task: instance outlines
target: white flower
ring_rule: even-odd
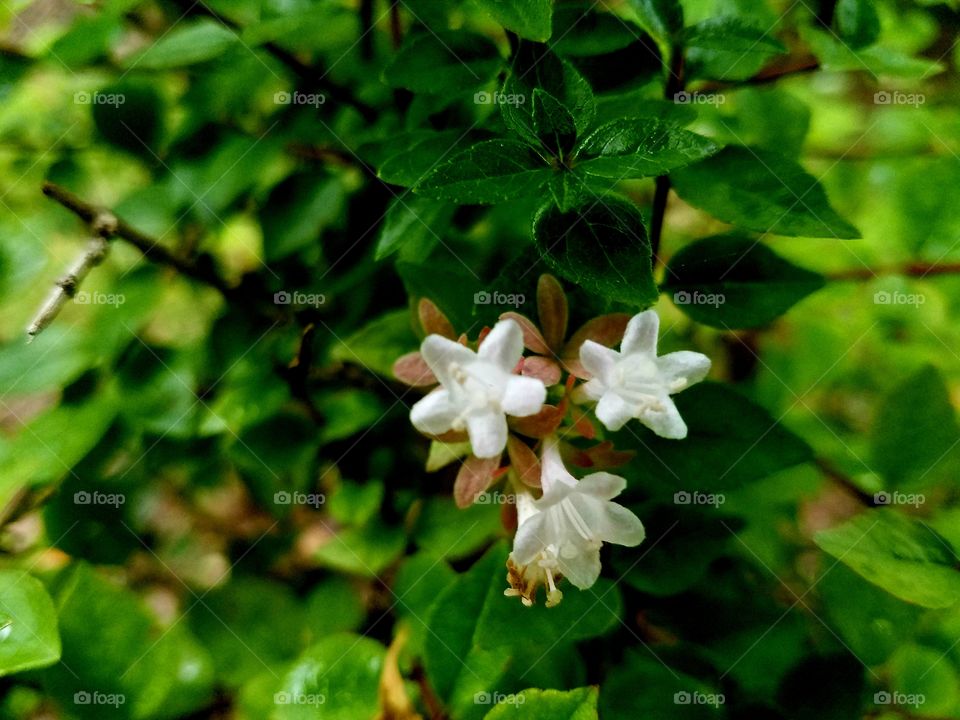
[[[576,588],[587,589],[594,584],[600,573],[600,549],[603,541],[632,547],[642,542],[646,533],[641,522],[629,509],[610,501],[622,492],[626,485],[624,478],[604,472],[593,473],[578,481],[567,471],[562,462],[556,437],[545,438],[541,464],[542,498],[535,500],[527,493],[517,493],[518,527],[508,565],[508,581],[511,586],[504,593],[509,596],[519,596],[525,605],[532,605],[539,585],[544,584],[547,589],[547,607],[555,605],[562,599],[562,592],[555,586],[560,577],[566,577]]]
[[[698,352],[680,351],[657,357],[659,318],[653,310],[648,310],[633,317],[628,323],[619,352],[590,340],[585,341],[580,349],[581,364],[593,376],[582,388],[582,394],[598,402],[595,414],[608,430],[615,431],[623,427],[629,419],[636,418],[662,438],[681,439],[687,436],[687,428],[670,396],[703,379],[709,370],[711,363],[708,357]]]
[[[421,348],[422,357],[442,385],[416,403],[411,410],[411,423],[422,433],[437,435],[453,430],[467,432],[475,455],[481,459],[499,456],[506,444],[508,430],[506,415],[521,417],[533,415],[540,411],[546,398],[546,387],[539,379],[512,374],[523,353],[522,329],[512,320],[504,320],[496,324],[480,345],[476,353],[463,345],[438,335],[430,335],[423,342]]]

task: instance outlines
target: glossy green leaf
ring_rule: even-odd
[[[825,284],[821,275],[796,266],[781,258],[765,245],[757,240],[730,236],[717,236],[698,241],[685,247],[669,261],[663,287],[678,307],[695,320],[716,327],[730,329],[762,326],[773,321],[802,299]]]
[[[133,57],[126,64],[131,68],[158,70],[183,67],[212,59],[219,56],[238,41],[237,35],[221,23],[213,20],[199,20],[191,23],[185,22],[177,26],[142,53]]]
[[[534,720],[598,720],[597,707],[598,693],[596,687],[586,687],[567,691],[529,689],[510,697],[507,702],[500,703],[487,714],[484,720],[509,720],[513,719]]]
[[[422,262],[441,239],[440,235],[448,224],[456,207],[449,203],[411,194],[405,194],[396,198],[392,203],[382,225],[375,252],[375,259],[381,260],[396,253],[403,259]]]
[[[910,519],[894,509],[884,508],[861,513],[837,527],[817,533],[814,539],[820,548],[862,576],[900,599],[925,607],[942,608],[954,605],[960,597],[960,557],[947,541],[920,520]]]
[[[494,75],[501,62],[496,46],[485,37],[461,32],[436,34],[431,32],[411,38],[396,54],[384,71],[384,78],[392,87],[401,87],[417,92],[436,94],[448,94],[459,93],[467,96],[472,88],[485,83]]]
[[[859,237],[859,232],[830,206],[825,192],[819,182],[791,160],[772,152],[753,148],[730,146],[701,162],[672,173],[675,189],[684,200],[708,212],[718,219],[750,230],[786,235],[847,239]]]
[[[632,203],[615,196],[590,199],[574,210],[564,212],[551,203],[541,209],[534,220],[533,233],[539,251],[549,266],[562,276],[603,298],[645,308],[655,301],[657,293],[652,275],[650,243],[640,213]]]
[[[494,204],[535,192],[550,179],[553,171],[523,143],[510,140],[488,140],[456,153],[448,160],[434,169],[415,187],[415,191],[429,197],[465,204]]]
[[[0,570],[0,677],[22,671],[51,665],[60,659],[61,647],[55,608],[46,590],[39,580],[20,570]]]
[[[636,14],[641,26],[661,42],[669,43],[684,27],[684,17],[683,6],[679,0],[630,0],[630,5]]]
[[[718,151],[719,147],[706,138],[668,123],[651,118],[626,118],[610,122],[598,128],[582,141],[577,149],[578,167],[587,174],[616,179],[651,177],[666,174],[671,171],[698,161]]]
[[[850,48],[855,50],[872,44],[877,40],[880,33],[880,21],[873,0],[838,0],[834,13],[834,20],[839,36]]]
[[[523,38],[543,42],[547,41],[551,37],[552,24],[553,0],[525,0],[521,2],[515,2],[511,0],[474,0],[477,6],[488,13],[496,22]]]
[[[688,60],[695,76],[723,80],[741,80],[754,75],[772,58],[786,52],[786,48],[775,36],[773,29],[766,29],[752,25],[740,17],[730,16],[713,17],[687,29],[685,33]]]

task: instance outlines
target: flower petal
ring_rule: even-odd
[[[659,399],[662,409],[657,410],[647,409],[642,412],[639,417],[640,422],[649,428],[659,436],[670,439],[684,439],[687,435],[688,429],[673,401],[669,396],[665,395]]]
[[[562,556],[558,558],[558,565],[561,573],[576,587],[582,590],[592,587],[598,578],[601,568],[599,549],[595,550],[582,550],[577,556],[570,558]]]
[[[519,325],[513,320],[508,319],[499,321],[486,336],[480,345],[477,353],[480,358],[495,364],[508,372],[512,371],[517,364],[523,352],[523,334]]]
[[[659,357],[656,361],[661,377],[668,388],[675,381],[682,379],[686,381],[684,385],[669,392],[676,392],[704,379],[711,366],[711,359],[703,354],[691,351],[678,351]]]
[[[645,531],[641,521],[633,512],[621,505],[613,502],[600,500],[584,494],[573,494],[570,498],[582,518],[595,534],[604,542],[631,547],[641,544],[645,537]]]
[[[437,388],[417,402],[411,409],[410,416],[411,422],[418,431],[431,435],[439,435],[451,429],[454,421],[459,413],[458,409],[451,401],[448,391],[442,388]]]
[[[641,353],[656,356],[657,341],[659,328],[659,318],[655,311],[651,309],[643,312],[631,318],[627,326],[621,345],[621,354]]]
[[[620,357],[620,353],[591,340],[587,340],[580,346],[580,360],[583,367],[593,376],[605,384],[609,384],[616,363]]]
[[[512,554],[514,562],[519,565],[527,565],[533,562],[544,548],[552,542],[548,535],[547,513],[538,512],[520,524],[514,539]]]
[[[491,410],[485,410],[467,417],[466,421],[469,437],[474,454],[479,458],[490,458],[499,456],[503,451],[506,445],[508,431],[506,418],[503,413],[495,412]]]
[[[537,378],[511,375],[507,380],[501,402],[501,406],[506,414],[517,417],[525,417],[534,415],[540,411],[546,399],[546,388],[543,382]]]
[[[443,385],[451,385],[454,381],[449,371],[451,363],[456,363],[460,365],[465,365],[476,361],[476,356],[474,352],[459,343],[435,334],[425,338],[421,345],[421,353],[424,360]]]
[[[597,472],[586,476],[580,480],[577,487],[578,491],[601,500],[609,500],[619,495],[625,488],[627,484],[626,480],[620,476],[605,472]]]
[[[608,391],[600,398],[595,411],[597,417],[609,431],[616,431],[622,428],[633,416],[632,408],[624,401],[622,397],[615,392]]]

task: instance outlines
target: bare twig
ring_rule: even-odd
[[[650,238],[654,267],[659,263],[659,251],[666,208],[671,185],[668,174],[656,177],[655,190],[651,214],[651,225]],[[684,50],[679,44],[675,44],[672,50],[664,93],[665,99],[672,101],[677,93],[682,92],[684,88]]]
[[[828,274],[827,279],[833,281],[862,280],[869,280],[882,275],[899,275],[909,277],[925,277],[935,275],[960,274],[960,262],[939,263],[912,262],[901,266],[894,266],[878,268],[856,268]]]

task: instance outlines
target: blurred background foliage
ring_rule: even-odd
[[[599,685],[600,718],[960,718],[958,434],[960,259],[960,119],[956,5],[929,1],[683,0],[683,22],[695,32],[685,61],[688,86],[714,101],[665,102],[662,21],[673,3],[659,2],[340,0],[0,0],[0,502],[4,506],[0,582],[0,718],[481,718],[492,709],[475,695],[538,688],[568,691],[494,709],[490,717],[594,717],[587,685]],[[429,296],[471,337],[496,319],[496,308],[474,304],[474,293],[486,289],[532,297],[536,276],[550,269],[532,251],[531,218],[548,191],[483,208],[413,194],[407,189],[449,149],[506,131],[496,106],[474,96],[499,89],[518,35],[546,42],[590,81],[598,120],[637,115],[673,121],[723,144],[746,145],[796,160],[820,180],[832,207],[861,233],[853,240],[764,235],[780,257],[823,277],[752,328],[704,317],[660,297],[665,349],[695,348],[713,357],[715,383],[679,398],[692,438],[681,447],[646,434],[620,433],[617,446],[634,450],[627,501],[648,527],[643,547],[612,552],[604,579],[553,609],[524,609],[502,597],[507,534],[497,504],[457,509],[450,497],[455,467],[425,473],[428,446],[408,426],[407,410],[418,395],[390,377],[393,359],[416,347],[415,301]],[[23,330],[89,235],[82,222],[40,192],[50,181],[116,214],[180,258],[217,272],[235,290],[227,295],[155,262],[119,239],[82,287],[123,302],[72,304],[29,346]],[[731,227],[671,195],[659,253],[668,262],[700,238],[726,233]],[[656,184],[649,177],[616,184],[649,221]],[[720,168],[713,183],[685,172],[675,182],[688,197],[744,180]],[[922,505],[857,511],[881,491],[924,495]],[[575,318],[620,306],[569,285]],[[726,494],[719,509],[675,504],[677,487]],[[731,16],[762,32],[738,43],[709,24]],[[674,701],[677,692],[725,695],[720,708]],[[82,703],[77,693],[123,695],[117,707]],[[924,696],[923,705],[885,704],[883,692]],[[325,696],[322,705],[284,703],[276,694]],[[270,303],[276,292],[316,298],[301,306]],[[113,505],[82,500],[92,492],[123,498]],[[866,547],[858,543],[878,522],[885,533]],[[758,289],[773,299],[786,285]]]

